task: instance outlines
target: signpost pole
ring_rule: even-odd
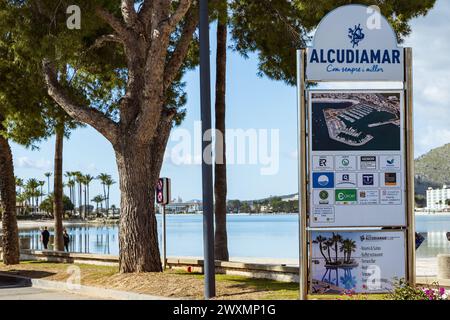
[[[299,184],[298,188],[299,190],[299,282],[300,286],[299,297],[300,300],[307,300],[307,294],[308,282],[307,275],[308,256],[307,247],[307,232],[306,228],[307,224],[307,183],[306,164],[307,160],[306,147],[306,125],[305,80],[305,65],[306,49],[301,49],[297,51],[297,79],[298,115],[298,130],[299,136],[298,141],[298,148],[299,166],[298,170],[299,176],[298,180]]]
[[[208,149],[209,143],[205,137],[207,134],[211,135],[211,110],[210,67],[209,28],[208,5],[208,0],[200,0],[199,17],[200,17],[199,26],[200,54],[200,80],[201,102],[202,141],[202,181],[203,203],[203,235],[204,257],[204,264],[205,286],[204,291],[205,299],[209,299],[215,296],[215,272],[214,247],[213,185],[212,162],[212,154],[204,154]]]
[[[163,203],[163,205],[161,205],[162,215],[162,229],[163,237],[162,244],[163,262],[163,270],[167,269],[166,268],[166,263],[167,259],[166,252],[166,240],[167,236],[166,229],[166,207]]]
[[[415,248],[415,216],[414,209],[415,205],[414,190],[414,147],[413,116],[413,89],[412,58],[412,48],[404,48],[405,64],[405,79],[404,88],[405,92],[406,120],[406,157],[407,175],[406,179],[407,201],[407,255],[408,259],[407,263],[408,267],[408,278],[410,284],[414,285],[416,281]]]

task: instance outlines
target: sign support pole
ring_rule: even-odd
[[[167,231],[166,228],[166,207],[164,204],[161,206],[162,214],[162,231],[163,235],[162,244],[163,264],[163,270],[167,269],[166,268],[167,263],[166,248]]]
[[[300,286],[299,291],[299,300],[307,300],[308,284],[308,275],[307,270],[308,262],[307,239],[307,177],[306,170],[307,156],[306,152],[307,148],[306,143],[306,123],[305,74],[306,49],[301,49],[297,51],[297,81],[298,117],[298,130],[299,136],[298,148],[299,166],[298,170],[299,207],[299,282]]]
[[[200,0],[199,17],[200,63],[200,80],[201,102],[202,141],[202,179],[203,213],[203,235],[204,257],[204,264],[205,286],[204,291],[205,299],[209,299],[215,296],[215,270],[214,247],[214,225],[213,190],[212,153],[204,154],[208,149],[209,143],[205,136],[211,137],[211,104],[210,71],[209,25],[208,6],[208,0]],[[209,158],[205,160],[205,156]]]
[[[412,59],[412,48],[404,48],[405,80],[404,84],[406,113],[406,159],[407,175],[406,179],[407,201],[407,255],[408,259],[407,263],[408,267],[408,282],[413,286],[416,282],[416,267],[415,244],[415,216],[414,209],[415,205],[414,190],[414,143],[413,120],[413,88]]]

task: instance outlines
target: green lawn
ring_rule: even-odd
[[[81,284],[106,288],[177,298],[203,299],[203,274],[188,272],[184,270],[168,270],[162,273],[120,274],[117,266],[104,266],[85,264],[74,264],[26,261],[16,266],[0,266],[0,271],[12,274],[17,274],[33,278],[37,278],[55,281],[66,281],[70,275],[68,271],[70,266],[76,266],[80,269]],[[299,298],[299,283],[290,283],[264,279],[257,279],[234,275],[216,274],[217,299],[241,299],[294,300]],[[307,299],[348,300],[372,300],[383,299],[384,295],[375,294],[371,295],[355,295],[351,296],[339,295],[310,295]]]

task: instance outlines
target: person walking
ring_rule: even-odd
[[[41,233],[41,240],[43,244],[45,250],[49,249],[48,248],[48,245],[50,237],[50,234],[46,227],[44,227],[44,229]]]
[[[70,237],[66,229],[64,229],[63,232],[64,245],[65,251],[69,252],[69,249]]]

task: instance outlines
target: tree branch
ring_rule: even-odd
[[[127,26],[136,30],[142,31],[138,15],[134,7],[134,0],[122,0],[121,3],[121,9],[122,15]]]
[[[114,34],[110,34],[108,35],[104,35],[96,39],[93,45],[89,47],[87,51],[88,51],[102,47],[105,43],[110,42],[114,42],[123,44],[123,40],[118,37],[118,36]]]
[[[164,74],[164,92],[168,89],[176,77],[186,57],[191,42],[193,38],[193,35],[197,27],[199,18],[198,15],[197,8],[191,8],[187,15],[185,24],[181,35],[176,47],[169,60],[166,66]]]
[[[121,39],[125,41],[129,39],[130,37],[130,33],[126,26],[122,21],[102,7],[97,7],[96,10],[97,15],[110,25],[112,29],[116,32]]]
[[[76,103],[68,96],[63,87],[59,84],[54,66],[49,60],[45,59],[42,62],[44,75],[47,86],[49,96],[74,119],[92,126],[104,136],[113,144],[116,142],[118,135],[118,125],[115,123],[101,112],[93,108],[81,106]]]
[[[171,31],[178,25],[185,16],[191,6],[192,0],[180,0],[179,4],[175,11],[169,18],[168,23],[167,23]]]

